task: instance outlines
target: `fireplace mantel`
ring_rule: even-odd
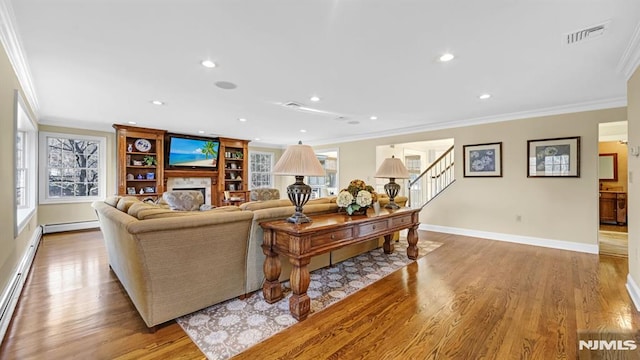
[[[210,194],[210,198],[211,204],[216,204],[219,202],[217,194],[217,183],[218,173],[217,171],[197,170],[171,170],[167,169],[165,172],[164,185],[165,189],[168,189],[168,182],[169,178],[210,178],[211,182]]]

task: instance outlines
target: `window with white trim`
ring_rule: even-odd
[[[274,163],[274,153],[268,152],[262,152],[254,151],[250,152],[249,169],[250,189],[263,188],[274,188],[272,170]]]
[[[40,203],[85,202],[104,198],[106,191],[106,138],[82,135],[40,132],[40,138],[41,174]]]
[[[15,192],[15,211],[16,215],[15,232],[16,237],[22,231],[35,212],[36,208],[37,184],[36,173],[37,161],[37,129],[34,121],[29,114],[25,103],[19,92],[15,91],[15,98]]]

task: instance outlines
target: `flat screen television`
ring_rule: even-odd
[[[187,135],[169,134],[166,139],[167,145],[166,167],[177,169],[209,169],[216,170],[218,162],[220,143],[218,139],[196,137]]]

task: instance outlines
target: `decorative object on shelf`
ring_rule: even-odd
[[[142,174],[138,174],[137,177],[137,179],[142,180],[143,178]]]
[[[146,166],[152,166],[157,165],[157,161],[155,157],[150,155],[145,155],[142,160]]]
[[[325,172],[310,145],[304,145],[300,142],[296,145],[289,145],[273,168],[273,175],[283,175],[294,176],[296,181],[287,187],[287,194],[290,200],[295,207],[295,213],[286,220],[295,224],[311,222],[310,218],[303,214],[303,207],[311,197],[312,191],[311,187],[303,182],[304,176],[324,176]]]
[[[155,179],[155,173],[151,172],[146,174],[146,178],[147,180],[151,180]]]
[[[368,185],[362,180],[357,179],[350,182],[347,188],[341,190],[337,197],[336,202],[339,207],[344,208],[348,215],[366,214],[367,208],[377,201],[377,195],[372,186]]]
[[[236,190],[235,185],[236,184],[229,184],[229,189],[230,191],[234,191]]]
[[[150,186],[148,186],[144,188],[144,192],[147,193],[153,193],[155,192],[155,188]]]
[[[240,176],[236,176],[235,180],[240,181],[242,180],[242,177]]]
[[[142,152],[147,152],[151,150],[151,142],[146,139],[137,139],[134,143],[135,148],[139,151]]]
[[[235,158],[239,159],[243,159],[243,153],[240,151],[239,151],[235,153]]]
[[[527,177],[580,177],[579,167],[580,165],[580,137],[568,137],[562,138],[531,140],[527,140],[527,150],[528,172]]]
[[[136,190],[135,187],[127,187],[127,194],[130,195],[134,195],[136,194]]]
[[[386,193],[389,197],[389,203],[384,208],[397,209],[400,207],[394,201],[400,189],[400,185],[395,182],[395,179],[407,179],[410,177],[407,169],[404,165],[401,160],[393,156],[390,158],[386,158],[378,169],[375,175],[376,178],[389,178],[389,183],[385,184],[384,187]]]
[[[126,175],[128,181],[129,180],[134,180],[134,175],[130,173]]]
[[[230,191],[225,190],[224,193],[224,200],[229,200],[230,198]]]
[[[133,147],[132,144],[128,144],[127,147],[127,152],[131,152],[133,151]]]
[[[237,168],[237,164],[235,163],[231,163],[230,166],[231,169],[235,169]]]
[[[234,180],[236,177],[235,173],[230,173],[229,175],[231,180]]]
[[[502,158],[501,154],[502,142],[495,143],[490,143],[470,145],[463,145],[463,151],[464,177],[502,177]]]
[[[144,194],[145,193],[143,189],[141,188],[139,192],[140,194]]]
[[[143,162],[139,160],[133,160],[133,166],[142,166]]]

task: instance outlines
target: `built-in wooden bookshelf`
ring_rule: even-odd
[[[250,201],[250,192],[248,186],[248,141],[226,138],[220,138],[219,174],[218,185],[218,197],[220,205],[227,205],[231,203],[238,203]],[[225,202],[225,191],[228,191],[232,202]]]
[[[250,195],[248,188],[248,141],[228,138],[219,138],[220,144],[217,170],[197,169],[173,169],[165,168],[165,137],[168,133],[164,130],[137,127],[114,124],[117,137],[117,173],[118,195],[131,195],[136,197],[157,199],[166,189],[168,177],[211,177],[211,203],[216,206],[235,205],[249,201]],[[225,191],[229,194],[230,201],[225,201]]]
[[[164,139],[165,131],[161,130],[127,126],[115,124],[117,139],[117,173],[118,195],[128,195],[146,198],[147,197],[156,198],[164,192]]]

